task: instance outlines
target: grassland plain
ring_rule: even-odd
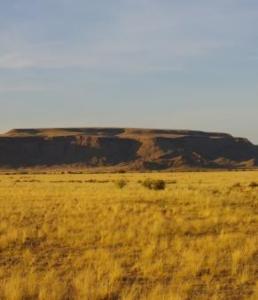
[[[0,299],[16,300],[21,299],[59,300],[78,299],[98,300],[169,299],[258,299],[258,186],[258,172],[200,172],[196,173],[95,174],[0,174]],[[155,179],[162,179],[166,181],[166,189],[161,191],[149,190],[140,183],[146,178]],[[120,180],[124,181],[128,184],[115,184]]]

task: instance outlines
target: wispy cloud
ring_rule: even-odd
[[[22,55],[18,53],[10,53],[0,56],[0,68],[3,69],[15,69],[28,68],[33,67],[37,65],[37,63],[30,58]]]
[[[4,93],[9,92],[7,93],[14,92],[40,92],[53,90],[53,88],[51,88],[48,86],[39,84],[21,83],[4,83],[6,84],[1,83],[0,86],[0,93]]]
[[[72,124],[78,121],[78,115],[82,123],[90,120],[96,124],[102,120],[110,124],[140,124],[149,126],[153,122],[159,126],[167,119],[166,127],[194,127],[199,121],[202,129],[216,127],[227,105],[228,111],[218,125],[227,129],[228,117],[232,118],[232,123],[239,132],[243,124],[239,120],[239,116],[247,106],[252,112],[257,112],[257,96],[258,2],[254,0],[197,0],[191,1],[173,0],[43,0],[22,0],[0,1],[0,104],[5,109],[0,110],[1,124],[36,126],[40,124]],[[246,112],[246,117],[249,121],[246,126],[246,132],[258,127],[256,115]],[[193,106],[199,114],[183,114],[188,110],[192,111]],[[257,137],[257,129],[252,135]],[[13,116],[15,111],[19,118]]]
[[[18,69],[41,68],[55,69],[56,68],[67,68],[74,67],[98,70],[136,71],[151,70],[177,70],[181,69],[185,59],[192,58],[204,55],[221,48],[220,44],[215,42],[191,41],[181,41],[176,43],[176,45],[165,45],[157,47],[145,45],[144,44],[132,46],[121,45],[119,41],[115,41],[111,42],[107,41],[97,45],[89,51],[76,50],[71,53],[58,53],[55,51],[51,54],[44,53],[44,45],[40,52],[25,51],[23,52],[10,52],[0,55],[0,69]]]
[[[211,11],[211,6],[201,6],[172,5],[165,1],[142,1],[122,1],[123,5],[116,6],[112,1],[109,8],[114,16],[112,24],[94,26],[94,22],[90,26],[95,32],[91,33],[90,38],[86,38],[87,27],[76,27],[78,31],[73,34],[83,37],[81,39],[61,34],[56,42],[45,40],[38,44],[33,40],[37,30],[24,25],[21,33],[18,28],[16,33],[12,26],[12,34],[5,33],[1,36],[5,37],[0,43],[3,49],[0,54],[0,69],[58,68],[80,67],[92,70],[125,71],[133,72],[169,70],[182,70],[190,60],[215,54],[226,48],[235,47],[237,42],[234,35],[230,41],[223,33],[228,31],[226,22],[236,25],[239,15],[232,14],[227,21],[219,9]],[[63,28],[69,28],[69,24]],[[30,33],[29,38],[26,30]],[[224,7],[219,4],[219,8]],[[51,31],[51,27],[46,29]]]

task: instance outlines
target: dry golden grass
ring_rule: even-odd
[[[258,181],[258,172],[220,172],[216,173],[163,173],[141,174],[56,174],[40,175],[12,174],[0,176],[0,298],[13,300],[26,299],[52,300],[57,299],[113,299],[129,300],[138,299],[163,300],[172,299],[258,299],[258,248],[257,229],[258,187],[249,184]],[[166,180],[166,189],[159,191],[149,190],[143,187],[140,182],[147,178]],[[123,179],[128,183],[121,188],[117,185],[117,181]]]

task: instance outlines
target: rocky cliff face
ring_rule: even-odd
[[[186,168],[250,168],[258,165],[258,148],[247,140],[240,138],[235,138],[230,135],[221,133],[210,133],[195,131],[134,129],[112,128],[70,128],[68,129],[25,129],[13,130],[0,137],[0,168],[43,167],[61,166],[88,167],[113,167],[138,170]]]

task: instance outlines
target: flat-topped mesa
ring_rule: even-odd
[[[10,131],[5,134],[7,136],[17,137],[24,136],[43,136],[47,137],[64,136],[85,135],[96,135],[101,136],[99,135],[115,136],[120,134],[124,132],[124,130],[123,129],[115,128],[41,128],[37,129],[14,129]]]
[[[125,136],[129,135],[145,136],[165,136],[169,137],[186,136],[200,136],[214,138],[219,138],[232,137],[231,135],[223,133],[211,132],[196,131],[190,130],[180,130],[158,129],[152,129],[130,128],[101,128],[87,127],[85,128],[49,128],[27,129],[13,129],[7,132],[5,136],[15,137],[30,136],[43,136],[47,137],[77,135],[86,135],[109,136]]]
[[[246,139],[242,138],[235,138],[229,134],[186,130],[173,130],[126,128],[44,128],[40,129],[13,129],[0,137],[0,168],[47,167],[76,167],[81,168],[104,167],[112,167],[112,169],[137,170],[191,168],[249,168],[258,166],[258,148]]]

